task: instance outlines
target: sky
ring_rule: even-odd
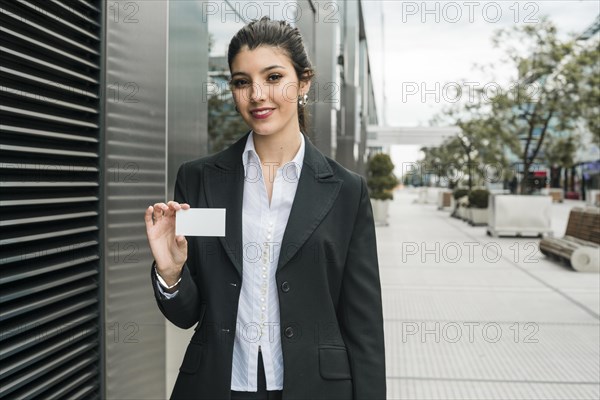
[[[500,61],[502,54],[491,46],[491,38],[496,30],[522,24],[535,24],[543,16],[548,16],[564,35],[569,32],[580,33],[589,26],[600,12],[600,1],[594,0],[546,1],[393,1],[371,2],[363,1],[365,13],[370,56],[374,74],[377,105],[380,111],[380,119],[391,126],[427,126],[430,119],[455,98],[443,88],[451,88],[454,83],[469,81],[474,88],[506,82],[513,72],[503,67]],[[419,146],[393,146],[391,150],[392,161],[396,164],[415,161],[420,157]],[[498,74],[493,77],[472,67],[476,64],[494,64]],[[384,112],[384,93],[387,99]],[[381,20],[382,10],[384,16],[382,25]]]
[[[381,71],[381,75],[376,77],[378,81],[378,105],[383,112],[383,100],[381,88],[385,87],[387,98],[386,118],[389,125],[412,126],[427,125],[430,118],[446,103],[442,88],[465,79],[474,82],[474,86],[483,86],[492,82],[505,82],[511,71],[501,71],[501,53],[491,45],[491,38],[497,29],[526,24],[534,24],[545,14],[558,26],[560,32],[581,32],[591,24],[600,12],[600,1],[571,0],[567,1],[486,1],[482,2],[472,1],[459,2],[451,1],[383,1],[385,42],[385,54],[381,54],[381,36],[377,25],[382,17],[369,14],[368,26],[375,26],[373,37],[367,32],[369,44],[373,43],[372,57],[375,71]],[[492,77],[472,68],[476,63],[483,64],[494,63],[503,75]],[[362,2],[368,7],[369,0]]]

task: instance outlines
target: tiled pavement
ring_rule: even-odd
[[[486,227],[472,227],[431,205],[412,203],[417,197],[416,191],[397,191],[390,207],[390,226],[377,227],[380,267],[384,305],[388,399],[600,399],[600,274],[576,273],[566,266],[545,258],[538,250],[538,238],[492,238],[486,235]],[[552,225],[555,236],[563,236],[570,208],[582,202],[568,202],[553,205]]]

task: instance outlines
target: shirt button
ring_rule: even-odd
[[[264,307],[263,305],[261,308],[262,311],[265,311],[266,309],[265,305]]]
[[[271,234],[268,234],[267,236],[267,240],[268,238],[270,241],[271,237]]]
[[[262,270],[265,271],[268,269],[266,267],[262,267]]]
[[[265,279],[267,278],[267,275],[266,274],[262,274],[262,278]]]
[[[265,298],[263,297],[260,298],[261,302],[265,302]]]

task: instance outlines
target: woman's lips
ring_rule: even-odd
[[[274,109],[267,109],[265,110],[255,111],[251,112],[252,116],[257,119],[263,119],[267,118],[273,113]]]

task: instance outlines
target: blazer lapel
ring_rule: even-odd
[[[309,140],[305,135],[305,152],[303,165],[292,207],[282,241],[281,249],[277,269],[277,273],[284,267],[303,245],[330,210],[339,193],[342,183],[341,179],[335,179],[332,169],[324,156]]]
[[[205,192],[209,208],[226,208],[226,224],[225,237],[219,237],[220,241],[232,263],[233,263],[241,278],[243,261],[242,256],[243,245],[242,226],[242,217],[244,174],[242,155],[249,132],[247,132],[244,136],[224,151],[214,164],[207,164],[204,172]]]
[[[323,154],[305,137],[305,154],[299,182],[285,231],[283,236],[277,271],[281,270],[299,250],[330,210],[339,193],[342,183],[341,179],[336,179],[330,166]],[[244,171],[242,160],[242,155],[249,133],[246,134],[222,153],[214,164],[207,164],[204,173],[204,188],[209,208],[226,208],[226,236],[218,238],[241,278],[243,262],[242,222]]]

